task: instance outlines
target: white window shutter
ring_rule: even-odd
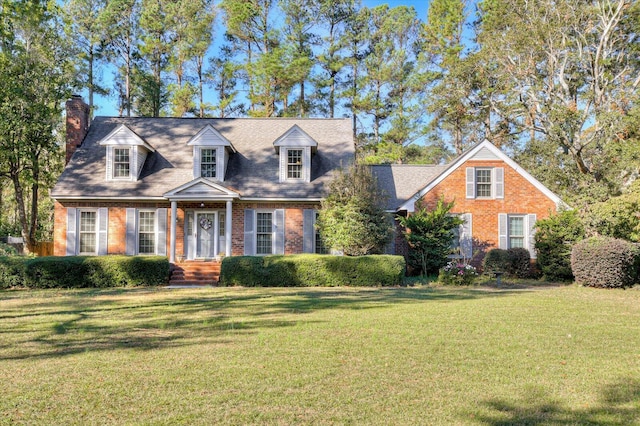
[[[467,199],[471,199],[475,198],[475,168],[473,167],[467,167],[466,170],[466,197]]]
[[[303,209],[303,253],[315,253],[315,220],[316,210],[312,209]]]
[[[498,224],[499,248],[507,250],[508,246],[508,215],[502,213],[498,215]]]
[[[505,168],[501,167],[494,168],[495,194],[495,198],[500,199],[504,199],[504,169]]]
[[[108,208],[99,208],[98,211],[98,255],[106,255],[108,251]]]
[[[225,165],[224,156],[224,148],[222,147],[216,147],[216,179],[220,181],[224,181],[224,169]]]
[[[472,213],[467,213],[460,216],[465,222],[461,225],[460,240],[460,246],[461,252],[464,258],[469,259],[473,258],[472,229]]]
[[[305,147],[303,153],[304,151],[304,157],[302,165],[303,165],[303,169],[304,181],[306,182],[310,182],[311,178],[311,147]]]
[[[532,259],[537,259],[537,254],[535,248],[535,226],[537,218],[535,214],[527,214],[527,228],[528,248]]]
[[[285,182],[287,177],[287,163],[288,149],[284,148],[280,148],[279,162],[280,166],[279,168],[280,172],[279,178],[280,182]]]
[[[244,255],[256,255],[255,240],[255,209],[244,209]]]
[[[137,212],[135,208],[126,208],[126,226],[125,249],[125,254],[130,255],[136,255],[137,240],[136,229],[137,216]]]
[[[66,256],[72,256],[77,255],[77,208],[67,208],[67,222],[66,245]]]
[[[274,239],[274,254],[284,254],[285,250],[285,209],[276,209],[274,212],[274,218],[273,225],[275,238]]]
[[[199,178],[201,175],[201,155],[200,148],[196,146],[193,149],[194,172],[194,179]]]
[[[113,178],[113,147],[111,146],[107,146],[106,149],[106,180],[112,180]]]
[[[161,256],[167,256],[167,208],[158,208],[155,213],[156,219],[156,255]]]

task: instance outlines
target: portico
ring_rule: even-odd
[[[220,184],[209,179],[200,177],[192,181],[164,194],[171,204],[171,214],[169,223],[170,231],[169,261],[175,264],[177,255],[176,251],[178,230],[178,212],[179,204],[184,205],[184,229],[183,254],[184,258],[189,260],[214,258],[220,255],[231,256],[232,251],[232,211],[233,200],[240,198],[239,193],[229,189]],[[218,205],[222,204],[225,208],[210,208],[205,206],[213,204]],[[197,206],[194,208],[187,208],[186,206]]]

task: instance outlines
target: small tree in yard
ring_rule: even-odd
[[[423,276],[429,273],[435,273],[447,263],[447,256],[452,253],[451,244],[454,229],[463,224],[463,220],[449,213],[454,206],[453,202],[447,203],[440,199],[434,210],[430,211],[421,206],[412,214],[406,217],[400,218],[400,222],[406,230],[404,234],[409,246],[409,264],[420,271]]]
[[[336,177],[329,186],[329,195],[323,200],[317,224],[326,246],[336,250],[340,250],[346,255],[354,256],[381,253],[391,237],[391,223],[390,216],[384,211],[385,197],[380,192],[377,186],[376,181],[368,167],[360,165],[355,165],[345,171],[340,171]]]

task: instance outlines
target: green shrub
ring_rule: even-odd
[[[508,251],[503,249],[495,248],[488,251],[483,260],[483,272],[490,274],[498,271],[508,273],[510,266],[510,257]]]
[[[0,243],[0,257],[17,256],[18,252],[15,247],[5,243]]]
[[[624,288],[633,286],[638,280],[638,272],[637,268],[640,257],[640,249],[630,242],[609,237],[593,237],[574,244],[571,256],[571,265],[577,283],[585,286],[605,288]]]
[[[575,243],[584,239],[585,233],[584,227],[576,211],[572,210],[567,210],[536,222],[535,244],[535,248],[537,252],[537,262],[545,278],[549,280],[569,280],[573,279],[573,275],[571,265],[571,251],[572,247]]]
[[[404,258],[400,256],[380,255],[372,255],[355,257],[305,254],[301,255],[273,256],[240,256],[224,258],[221,268],[220,284],[226,286],[236,286],[288,287],[299,286],[303,287],[316,286],[386,286],[401,285],[405,268]]]
[[[30,259],[26,262],[25,275],[26,279],[24,285],[30,288],[97,288],[146,285],[150,286],[167,284],[169,276],[169,263],[166,257],[126,256],[95,256],[89,257],[75,256],[67,257],[43,257]]]
[[[509,275],[518,278],[526,278],[530,277],[531,273],[531,258],[530,254],[528,250],[524,248],[511,248],[507,250],[509,262],[509,266],[507,272]]]
[[[6,289],[16,287],[24,287],[26,278],[25,273],[25,262],[30,258],[22,257],[0,257],[0,289]]]
[[[455,261],[447,262],[447,265],[441,269],[438,277],[438,281],[445,285],[472,285],[478,274],[477,273],[476,268],[471,265],[464,263]]]

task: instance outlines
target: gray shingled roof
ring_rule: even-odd
[[[334,170],[353,161],[355,152],[350,119],[326,119],[246,118],[224,119],[170,118],[128,118],[96,117],[92,122],[85,140],[73,156],[50,194],[56,199],[85,198],[138,198],[159,197],[177,187],[193,180],[193,150],[186,143],[204,127],[209,124],[230,141],[238,152],[230,156],[223,186],[239,192],[242,198],[273,198],[284,199],[321,198],[324,194],[324,186],[332,177]],[[97,143],[121,124],[126,125],[156,150],[148,155],[139,180],[135,182],[106,181],[106,148]],[[311,183],[279,183],[279,158],[273,145],[275,140],[296,124],[318,143],[317,153],[312,157]]]
[[[377,165],[371,166],[372,173],[377,178],[380,189],[385,192],[388,197],[387,210],[395,211],[399,207],[416,194],[449,167],[449,165],[417,165],[389,164],[387,165]]]

